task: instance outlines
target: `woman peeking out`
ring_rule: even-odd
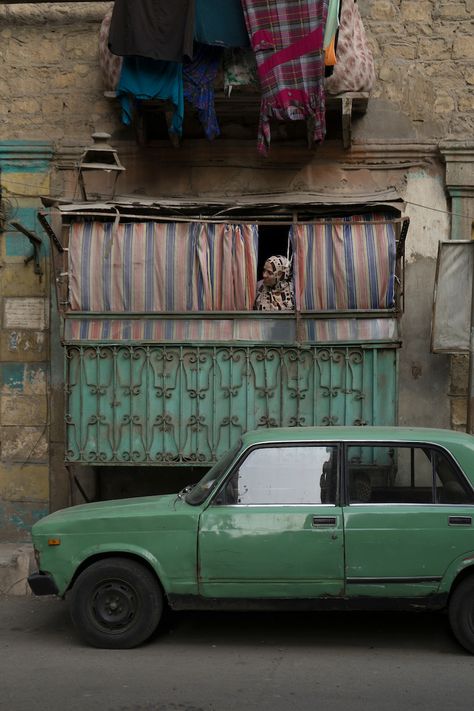
[[[294,290],[290,275],[290,262],[286,257],[279,255],[269,257],[266,261],[263,268],[263,279],[258,282],[254,309],[259,310],[274,311],[293,310],[295,307]]]

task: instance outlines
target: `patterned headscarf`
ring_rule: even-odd
[[[294,293],[293,286],[290,279],[290,262],[285,256],[277,255],[268,258],[265,263],[265,269],[273,272],[276,281],[273,286],[266,286],[263,281],[259,283],[254,307],[257,310],[290,310],[294,309]]]

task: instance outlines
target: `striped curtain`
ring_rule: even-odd
[[[171,223],[161,224],[150,222],[119,224],[96,222],[76,222],[71,227],[69,245],[69,272],[70,306],[71,310],[106,312],[155,312],[159,311],[178,312],[205,310],[251,310],[255,299],[258,244],[258,229],[256,225],[237,225],[189,223]]]
[[[396,255],[395,223],[389,216],[382,214],[366,214],[342,218],[327,219],[319,223],[291,226],[290,236],[295,254],[296,272],[296,297],[300,310],[388,309],[394,307],[394,290]]]

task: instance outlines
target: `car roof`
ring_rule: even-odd
[[[335,441],[363,441],[418,442],[443,444],[447,446],[458,445],[474,449],[474,436],[465,433],[447,429],[397,426],[321,426],[319,427],[300,427],[264,428],[247,432],[242,437],[243,446],[247,447],[258,444],[282,441],[286,442]]]

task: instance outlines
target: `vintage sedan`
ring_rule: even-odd
[[[297,427],[264,429],[248,433],[198,482],[177,494],[92,503],[55,512],[35,524],[32,533],[39,570],[28,579],[34,593],[68,595],[72,619],[83,638],[94,647],[129,648],[144,642],[156,630],[166,604],[172,609],[431,609],[447,608],[453,633],[463,647],[474,654],[474,436],[447,430],[395,427]]]

